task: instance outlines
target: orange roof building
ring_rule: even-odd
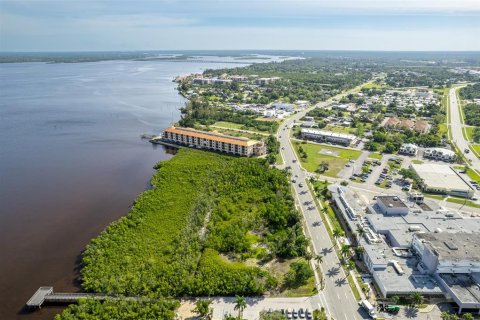
[[[266,153],[266,148],[263,141],[256,141],[241,137],[233,137],[215,133],[202,131],[189,128],[175,127],[172,126],[164,130],[162,137],[163,141],[176,144],[199,148],[229,153],[243,156],[262,155]]]

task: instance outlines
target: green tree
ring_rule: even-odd
[[[243,312],[247,305],[245,297],[241,296],[236,296],[234,310],[238,310],[238,319],[241,319]]]
[[[365,248],[362,246],[356,246],[354,250],[356,255],[357,255],[358,258],[362,258],[361,257],[365,251]]]
[[[366,232],[364,228],[359,224],[358,223],[356,231],[358,235],[359,238],[362,238],[365,234]]]
[[[333,231],[333,236],[335,240],[336,240],[340,237],[344,236],[344,232],[343,230],[339,228],[335,228]]]
[[[318,168],[317,168],[316,172],[321,174],[329,170],[329,163],[325,161],[321,161],[321,163],[320,163]]]
[[[195,309],[193,310],[192,311],[199,315],[200,319],[211,319],[213,309],[209,308],[212,302],[211,300],[197,300],[195,304]]]
[[[422,296],[421,292],[415,291],[416,292],[412,292],[409,296],[409,299],[412,305],[417,307],[423,303],[424,299],[423,294]]]
[[[289,287],[298,287],[305,284],[309,278],[313,276],[314,274],[307,261],[303,260],[304,259],[291,263],[290,268],[285,277],[285,285]]]
[[[315,309],[313,312],[313,320],[328,320],[328,317],[325,311],[324,307],[321,307],[321,309]]]
[[[317,254],[315,257],[315,261],[319,264],[321,264],[323,261],[323,257],[324,259],[323,255]]]
[[[348,257],[349,253],[350,255],[351,250],[349,245],[345,244],[342,245],[340,250],[343,257]]]
[[[462,315],[462,320],[474,320],[474,318],[472,314],[470,313],[466,313]]]
[[[400,300],[399,296],[395,295],[391,297],[390,300],[393,304],[398,304]]]

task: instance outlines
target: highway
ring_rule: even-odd
[[[296,114],[285,121],[278,133],[278,137],[281,147],[281,152],[285,165],[291,167],[292,176],[296,181],[293,186],[297,197],[301,213],[302,213],[306,224],[306,233],[311,239],[315,255],[320,254],[324,256],[321,266],[324,274],[325,288],[319,294],[312,298],[312,306],[316,308],[323,306],[330,315],[338,320],[362,319],[359,313],[360,308],[356,300],[346,279],[346,275],[334,250],[332,242],[323,223],[319,225],[315,224],[321,221],[320,213],[317,208],[309,209],[314,203],[314,196],[307,186],[308,173],[303,170],[292,146],[290,142],[290,133],[293,122],[303,117],[308,110],[305,110]],[[327,105],[328,101],[316,105],[320,107]]]
[[[456,88],[452,88],[449,93],[450,103],[450,116],[449,118],[450,122],[451,134],[452,140],[466,157],[468,159],[472,160],[470,163],[473,168],[480,171],[480,161],[471,151],[469,154],[465,154],[464,150],[469,148],[469,143],[464,137],[462,132],[464,125],[462,122],[460,111],[460,106],[457,100],[456,92]]]

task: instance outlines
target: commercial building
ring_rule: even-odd
[[[447,162],[452,162],[456,159],[456,155],[454,151],[448,149],[440,148],[429,148],[424,150],[423,158],[424,157],[425,158],[444,161]]]
[[[399,150],[399,153],[402,154],[413,156],[415,156],[416,155],[418,151],[418,147],[417,146],[413,144],[408,143],[406,144],[402,144],[402,145]]]
[[[461,313],[463,309],[474,310],[480,310],[480,234],[476,233],[464,233],[466,232],[454,233],[438,232],[436,233],[419,233],[414,235],[412,246],[418,254],[420,258],[419,268],[423,269],[427,273],[432,273],[445,291],[447,297],[453,299],[460,308]]]
[[[295,110],[295,106],[292,104],[288,103],[284,103],[276,102],[277,103],[273,103],[272,106],[274,108],[277,110],[282,110],[288,112],[292,112]]]
[[[358,194],[350,188],[332,184],[329,189],[332,193],[334,208],[342,219],[343,224],[352,232],[356,232],[360,228],[364,231],[362,236],[357,238],[358,244],[364,248],[363,260],[372,276],[376,290],[384,299],[395,295],[407,296],[412,292],[420,292],[425,296],[444,297],[456,303],[461,311],[480,313],[480,233],[480,218],[465,217],[454,211],[445,210],[431,199],[419,204],[395,197],[378,196],[373,202],[360,204]],[[393,214],[387,209],[401,208],[401,214]]]
[[[303,138],[313,140],[320,142],[328,142],[341,145],[348,146],[356,142],[357,138],[355,135],[338,133],[327,131],[311,129],[302,129],[301,134]]]
[[[255,80],[255,84],[260,85],[265,85],[271,83],[280,79],[279,77],[271,77],[269,78],[259,78]]]
[[[474,191],[461,176],[448,165],[442,164],[412,164],[410,166],[422,180],[422,190],[426,192],[443,194],[468,198],[473,197]]]
[[[227,136],[215,133],[201,131],[189,128],[172,127],[165,129],[160,139],[151,139],[154,141],[177,144],[192,147],[217,151],[243,156],[258,156],[266,154],[266,147],[264,141],[256,141],[245,138]]]
[[[383,214],[388,216],[399,215],[407,215],[409,211],[409,209],[402,200],[401,200],[396,196],[378,196],[377,198],[377,202],[379,209]]]

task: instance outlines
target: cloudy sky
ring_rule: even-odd
[[[480,50],[480,0],[241,0],[60,0],[54,1],[32,0],[0,0],[0,51],[67,51],[221,49],[364,50]]]

